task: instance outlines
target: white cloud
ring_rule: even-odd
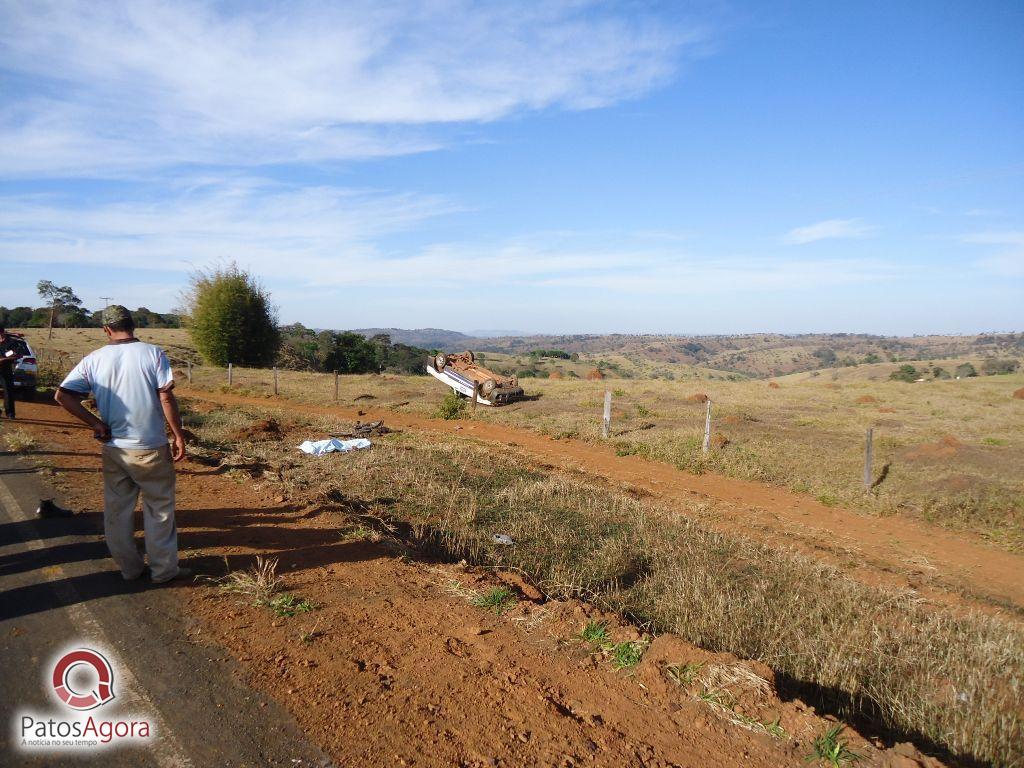
[[[970,233],[960,236],[959,240],[965,244],[986,246],[990,246],[991,254],[976,261],[975,266],[998,277],[1020,278],[1024,276],[1024,231],[1005,230]]]
[[[180,163],[245,164],[352,159],[422,151],[439,145],[432,126],[491,121],[525,111],[548,108],[589,109],[636,96],[668,81],[683,54],[703,38],[699,29],[669,29],[648,17],[595,2],[479,3],[468,0],[370,0],[332,4],[303,0],[272,7],[259,4],[217,4],[200,0],[126,0],[98,3],[87,0],[9,0],[0,5],[0,64],[9,74],[0,133],[0,167],[6,175],[110,175]]]
[[[744,256],[715,258],[691,252],[681,240],[642,232],[618,236],[551,231],[497,242],[442,242],[418,246],[388,246],[391,236],[461,209],[445,197],[341,189],[293,187],[248,177],[228,180],[202,180],[181,187],[172,198],[159,201],[82,205],[47,196],[14,196],[0,199],[0,260],[25,263],[93,265],[107,269],[144,268],[181,273],[231,259],[283,289],[302,287],[318,291],[353,286],[375,286],[388,289],[435,287],[460,293],[470,286],[577,289],[665,295],[789,290],[861,283],[889,279],[894,268],[877,260],[768,259]]]
[[[800,245],[828,239],[858,239],[868,237],[875,233],[875,228],[864,223],[861,219],[855,218],[851,219],[829,219],[810,225],[791,229],[784,238],[784,243]]]
[[[960,236],[960,241],[969,244],[978,244],[987,245],[1024,247],[1024,231],[1003,230],[1005,231],[991,231],[971,233]]]

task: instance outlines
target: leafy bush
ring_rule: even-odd
[[[895,381],[914,382],[920,377],[915,367],[909,364],[900,365],[900,368],[890,374],[890,379]]]
[[[972,364],[968,362],[969,363],[964,363],[958,366],[955,371],[955,376],[958,378],[963,378],[974,377],[978,375],[976,370]]]
[[[1013,373],[1019,368],[1019,362],[1014,359],[986,358],[982,365],[982,371],[987,375],[1001,375]]]
[[[438,408],[436,414],[438,418],[449,420],[460,419],[463,415],[466,407],[466,403],[455,390],[449,390],[446,394]]]
[[[192,341],[206,362],[222,366],[228,363],[255,366],[269,366],[275,360],[281,338],[276,323],[276,310],[271,304],[269,294],[252,275],[233,264],[206,272],[200,271],[192,274],[190,286],[185,296],[191,319],[189,326]]]

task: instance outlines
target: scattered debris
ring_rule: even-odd
[[[316,441],[306,441],[299,445],[297,448],[305,453],[318,456],[333,452],[348,452],[361,449],[369,448],[371,444],[370,440],[363,438],[358,438],[350,440],[340,440],[335,438]]]
[[[380,436],[394,432],[385,425],[383,420],[377,421],[364,423],[357,421],[349,432],[339,433],[331,433],[331,437],[350,438]]]
[[[496,534],[498,533],[492,535],[492,541],[495,543],[508,546],[515,544],[514,540],[509,536],[505,534]]]

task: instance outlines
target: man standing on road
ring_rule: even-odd
[[[4,406],[5,414],[8,419],[15,419],[15,403],[13,374],[15,365],[20,357],[20,347],[14,344],[11,336],[7,334],[4,327],[0,327],[0,379],[4,392]]]
[[[175,470],[172,462],[185,457],[185,444],[169,361],[161,348],[135,339],[132,315],[123,306],[111,305],[103,311],[103,325],[109,344],[85,357],[64,379],[55,398],[62,407],[93,429],[95,438],[103,443],[102,458],[104,481],[104,533],[110,553],[125,580],[136,580],[146,571],[143,558],[134,541],[134,508],[142,491],[145,546],[152,582],[161,583],[192,574],[189,569],[179,567],[175,518]],[[98,418],[81,404],[91,391],[102,418]],[[164,429],[165,420],[172,434],[173,452]]]

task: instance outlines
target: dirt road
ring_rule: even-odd
[[[616,456],[611,447],[569,439],[558,440],[522,429],[490,423],[467,421],[446,421],[381,410],[309,405],[281,399],[270,400],[184,388],[187,396],[213,403],[250,406],[298,414],[330,415],[353,420],[385,419],[391,427],[437,432],[518,447],[541,462],[557,468],[583,472],[614,483],[625,484],[670,504],[675,499],[704,496],[720,501],[712,524],[727,532],[740,531],[773,544],[800,548],[839,566],[870,583],[884,583],[917,590],[924,596],[946,602],[963,603],[989,608],[1002,607],[1018,614],[1024,613],[1024,556],[992,547],[978,539],[904,517],[873,517],[824,505],[811,498],[777,487],[710,474],[695,475],[637,456]]]
[[[51,766],[60,764],[176,768],[207,766],[324,766],[331,761],[301,735],[292,718],[271,699],[242,684],[236,667],[220,649],[209,642],[196,621],[181,614],[174,591],[182,586],[154,588],[147,582],[124,583],[108,558],[95,513],[67,519],[39,520],[33,515],[41,495],[49,495],[31,466],[6,453],[0,456],[0,651],[3,661],[3,695],[0,699],[0,762],[6,765]],[[115,699],[90,713],[99,718],[130,717],[151,721],[156,739],[144,747],[109,748],[98,754],[26,754],[16,746],[16,721],[27,712],[59,717],[69,714],[46,687],[53,661],[62,651],[77,647],[95,648],[108,657],[113,667]],[[78,454],[74,451],[55,454],[64,457]]]
[[[639,640],[638,631],[575,601],[539,601],[513,580],[519,601],[499,616],[466,599],[495,586],[489,572],[412,560],[398,545],[348,528],[344,516],[323,508],[294,508],[275,499],[275,489],[238,481],[191,461],[178,467],[179,544],[188,564],[210,577],[246,568],[258,554],[276,558],[286,594],[312,602],[313,610],[286,616],[224,591],[209,579],[168,589],[124,589],[95,534],[101,485],[98,451],[90,435],[53,406],[27,403],[18,426],[39,441],[32,453],[5,464],[19,478],[32,475],[31,461],[43,461],[80,517],[40,527],[33,558],[14,548],[2,562],[17,581],[5,583],[4,605],[15,608],[2,625],[6,656],[19,666],[17,682],[37,676],[36,650],[71,631],[55,623],[63,602],[39,603],[52,578],[75,586],[75,605],[87,605],[106,629],[104,637],[148,691],[147,698],[164,717],[186,762],[139,759],[131,764],[189,764],[189,750],[212,750],[191,765],[271,765],[298,742],[267,701],[271,697],[338,765],[459,766],[750,766],[757,768],[804,765],[810,742],[832,724],[798,700],[781,700],[772,689],[770,670],[723,654],[710,654],[668,635],[658,638],[632,671],[616,671],[607,657],[577,637],[586,619],[606,619],[614,642]],[[665,676],[666,663],[713,672],[731,681],[750,721],[741,726],[697,697],[698,680],[676,685]],[[940,766],[906,743],[896,752],[847,730],[851,745],[870,766]],[[293,765],[313,759],[296,752]],[[21,527],[28,509],[20,502]]]

